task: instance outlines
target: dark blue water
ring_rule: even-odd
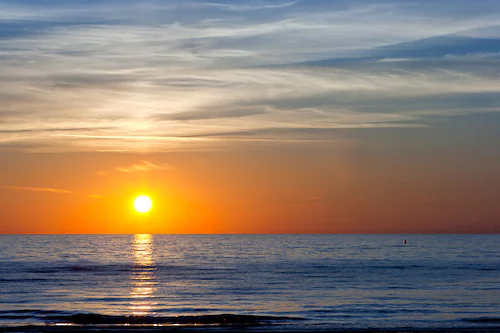
[[[139,326],[144,327],[194,326],[199,327],[242,327],[252,330],[277,330],[436,329],[477,329],[500,330],[500,235],[202,235],[198,236],[176,235],[38,235],[22,236],[2,235],[0,239],[0,326],[9,328],[30,325],[46,327],[66,325],[82,328]],[[406,237],[407,245],[401,244]]]

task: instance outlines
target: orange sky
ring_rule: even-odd
[[[30,153],[10,152],[1,154],[2,164],[0,195],[2,216],[0,227],[1,233],[411,233],[498,232],[498,180],[493,157],[478,156],[482,161],[468,160],[446,148],[447,153],[439,154],[439,147],[433,152],[380,151],[377,144],[360,143],[345,145],[291,145],[251,147],[221,151],[140,154],[128,153]],[[132,207],[132,200],[139,194],[148,194],[154,201],[154,209],[146,214],[137,214]]]

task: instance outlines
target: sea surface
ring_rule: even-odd
[[[500,235],[0,235],[0,330],[28,331],[63,328],[126,330],[132,328],[152,330],[179,329],[198,330],[293,331],[348,331],[369,329],[379,331],[438,330],[500,331]]]

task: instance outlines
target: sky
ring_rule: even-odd
[[[500,233],[500,2],[496,0],[320,0],[274,1],[258,0],[162,1],[154,0],[9,0],[0,2],[0,233]],[[134,213],[132,199],[141,194],[150,196],[154,204],[148,214]]]

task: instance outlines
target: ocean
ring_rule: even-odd
[[[0,235],[0,331],[53,331],[70,329],[87,330],[106,329],[119,330],[138,329],[151,331],[177,329],[198,330],[287,331],[443,331],[500,331],[500,235]]]

